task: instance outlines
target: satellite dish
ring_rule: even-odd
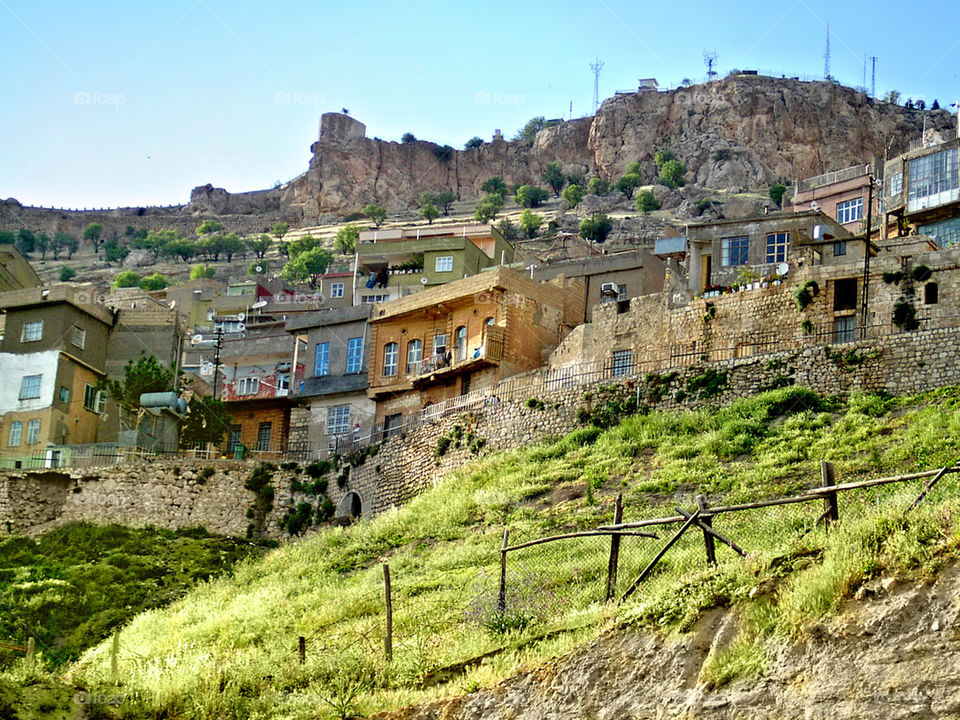
[[[241,312],[237,314],[237,320],[241,322],[242,323],[245,319],[246,315],[242,312]]]
[[[170,309],[174,309],[176,306],[176,300],[171,300],[169,304]]]
[[[258,273],[263,273],[263,268],[261,265],[257,265],[256,267],[255,265],[255,272]]]
[[[241,322],[239,323],[238,323],[236,328],[236,332],[241,333],[245,332],[246,326],[245,328],[245,323]]]
[[[782,276],[787,274],[789,270],[789,266],[787,262],[782,262],[776,265],[776,273]]]
[[[203,362],[200,366],[199,371],[201,376],[208,376],[213,374],[213,364],[209,362]]]
[[[257,309],[265,307],[268,304],[266,300],[260,300],[251,305],[251,309]]]
[[[427,285],[428,281],[427,277],[423,276],[420,280],[421,283],[425,285],[426,283]]]
[[[202,334],[196,334],[191,337],[191,343],[192,345],[196,345],[202,342],[203,338]]]

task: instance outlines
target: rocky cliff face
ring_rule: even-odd
[[[686,165],[688,182],[716,190],[757,188],[881,158],[887,153],[898,153],[920,137],[925,114],[929,129],[948,130],[954,121],[946,111],[924,112],[875,101],[854,90],[833,83],[741,76],[666,92],[646,91],[607,99],[595,117],[574,120],[541,131],[533,143],[498,139],[479,148],[443,153],[437,145],[428,142],[396,143],[365,138],[361,124],[340,114],[325,114],[309,170],[282,190],[282,207],[298,210],[306,223],[323,215],[357,213],[366,203],[377,202],[392,211],[409,209],[423,190],[452,189],[461,200],[480,196],[480,185],[492,175],[502,175],[508,184],[537,183],[548,162],[559,161],[569,173],[595,174],[613,180],[632,162],[642,162],[647,182],[655,180],[654,153],[667,148]]]
[[[739,630],[735,611],[717,611],[702,620],[695,631],[675,639],[634,632],[612,633],[565,658],[489,689],[419,707],[374,716],[386,720],[566,720],[570,718],[602,718],[612,720],[639,718],[737,720],[752,718],[857,720],[868,717],[930,719],[960,717],[960,681],[955,670],[960,666],[960,568],[953,566],[933,583],[886,591],[878,582],[872,598],[850,603],[845,612],[829,623],[816,626],[805,641],[774,648],[764,676],[740,681],[719,690],[710,690],[703,679],[703,670],[713,654],[733,641]]]

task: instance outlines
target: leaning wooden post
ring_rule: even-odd
[[[112,640],[110,657],[111,663],[111,674],[113,682],[117,684],[119,680],[119,660],[120,638],[120,633],[118,629],[114,634]]]
[[[505,612],[506,606],[506,579],[507,557],[507,551],[509,539],[509,528],[504,528],[501,551],[500,574],[500,579],[497,610],[498,614],[502,616]]]
[[[828,531],[831,524],[839,520],[839,512],[836,492],[832,492],[824,494],[824,519],[825,527]],[[833,487],[835,484],[834,472],[832,464],[826,461],[821,461],[821,474],[823,487]]]
[[[392,600],[389,564],[384,563],[383,567],[385,594],[386,630],[384,641],[385,654],[387,662],[392,662],[393,655],[392,640],[393,627],[392,614]]]
[[[303,636],[299,636],[298,641],[298,649],[299,663],[304,665],[306,658],[306,638]]]
[[[32,666],[35,656],[35,640],[32,636],[28,638],[26,653],[27,663]]]
[[[619,552],[621,539],[621,534],[613,534],[611,537],[611,543],[608,567],[608,575],[606,593],[606,600],[609,602],[614,596],[616,588],[618,569]],[[618,525],[622,522],[623,508],[622,502],[624,497],[621,492],[616,499],[613,525]]]
[[[705,528],[703,532],[706,556],[708,564],[712,565],[716,565],[715,544],[714,537]],[[696,498],[697,505],[702,514],[700,524],[712,528],[712,517],[708,514],[708,505],[705,496],[699,494]]]

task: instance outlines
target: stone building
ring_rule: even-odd
[[[355,439],[367,438],[373,430],[376,407],[374,401],[367,397],[370,335],[367,321],[374,307],[369,304],[296,315],[287,321],[285,330],[298,339],[298,356],[304,358],[304,380],[290,393],[291,411],[290,450],[309,455],[339,450],[352,445]]]
[[[794,212],[820,211],[835,220],[851,233],[856,234],[862,232],[867,213],[868,189],[872,177],[870,164],[862,164],[796,181],[793,195],[788,202],[790,207]],[[874,193],[874,209],[872,215],[875,220],[879,219],[878,207],[879,193]]]
[[[0,292],[4,292],[33,287],[40,287],[42,282],[30,263],[13,244],[0,244]]]
[[[406,417],[431,405],[476,390],[495,388],[500,380],[544,364],[551,351],[582,318],[584,297],[582,284],[572,282],[565,287],[550,283],[538,283],[515,271],[500,267],[376,307],[370,321],[370,362],[368,395],[375,400],[377,429],[389,434],[401,428]]]

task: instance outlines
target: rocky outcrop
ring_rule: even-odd
[[[813,627],[803,641],[770,645],[767,671],[760,677],[740,681],[720,689],[709,689],[703,671],[717,651],[736,640],[739,621],[735,610],[715,611],[703,619],[693,632],[676,637],[633,631],[612,632],[589,645],[544,667],[467,696],[375,716],[381,720],[563,720],[570,718],[601,718],[613,720],[638,718],[736,720],[750,718],[858,720],[867,717],[928,719],[960,717],[960,612],[960,568],[953,566],[933,582],[893,590],[888,583],[877,584],[870,599],[851,603],[837,618]]]

